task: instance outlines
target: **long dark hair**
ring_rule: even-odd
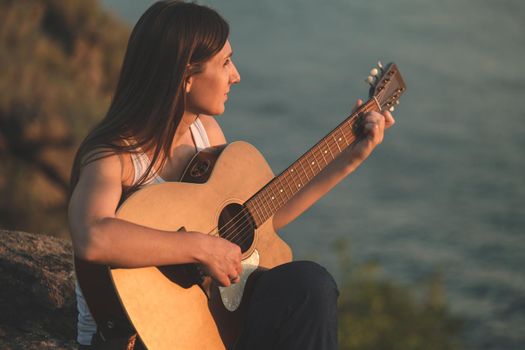
[[[142,16],[134,27],[129,40],[117,87],[107,114],[89,134],[81,144],[75,158],[71,174],[70,195],[79,180],[81,169],[88,163],[113,154],[130,153],[141,151],[153,153],[150,166],[137,183],[128,188],[123,188],[123,198],[135,190],[151,177],[155,165],[163,166],[171,148],[174,136],[185,109],[185,84],[189,76],[200,71],[203,63],[220,51],[226,42],[229,34],[229,24],[215,11],[205,6],[173,0],[167,0],[154,3]]]

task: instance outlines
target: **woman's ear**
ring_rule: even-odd
[[[191,90],[192,83],[193,79],[191,75],[190,77],[187,78],[185,82],[185,90],[186,94],[190,92]]]

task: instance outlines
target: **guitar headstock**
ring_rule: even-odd
[[[406,86],[402,77],[395,63],[389,63],[384,68],[380,61],[378,63],[378,67],[371,70],[370,74],[366,80],[371,86],[369,93],[370,97],[375,99],[381,108],[381,110],[388,110],[393,111],[395,105],[399,104],[399,99],[402,93],[406,90]]]

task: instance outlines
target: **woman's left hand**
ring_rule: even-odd
[[[377,145],[381,143],[384,137],[385,130],[391,127],[396,122],[389,111],[377,112],[374,111],[365,113],[362,125],[362,138],[343,152],[347,154],[343,157],[350,163],[352,170],[366,159],[370,155]],[[356,103],[354,110],[355,110],[364,103],[359,99]]]

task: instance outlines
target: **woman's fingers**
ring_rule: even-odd
[[[375,112],[371,112],[366,115],[363,127],[366,135],[377,144],[381,143],[383,139],[384,131],[386,123],[386,119],[382,114]]]
[[[384,128],[388,128],[395,124],[395,120],[392,115],[390,111],[386,110],[380,113],[384,118]],[[362,99],[358,99],[355,104],[352,110],[352,113],[356,111],[362,104],[363,106],[363,101]],[[370,112],[373,113],[377,113],[375,112]]]
[[[363,103],[364,102],[360,99],[358,99],[355,104],[352,110],[352,113],[356,111]]]
[[[385,119],[385,128],[388,128],[395,124],[395,120],[392,115],[389,111],[385,111],[384,113],[383,111],[383,115]]]
[[[229,277],[228,276],[224,274],[225,275],[218,276],[215,278],[218,283],[219,281],[220,286],[227,287],[231,285],[231,281]]]

